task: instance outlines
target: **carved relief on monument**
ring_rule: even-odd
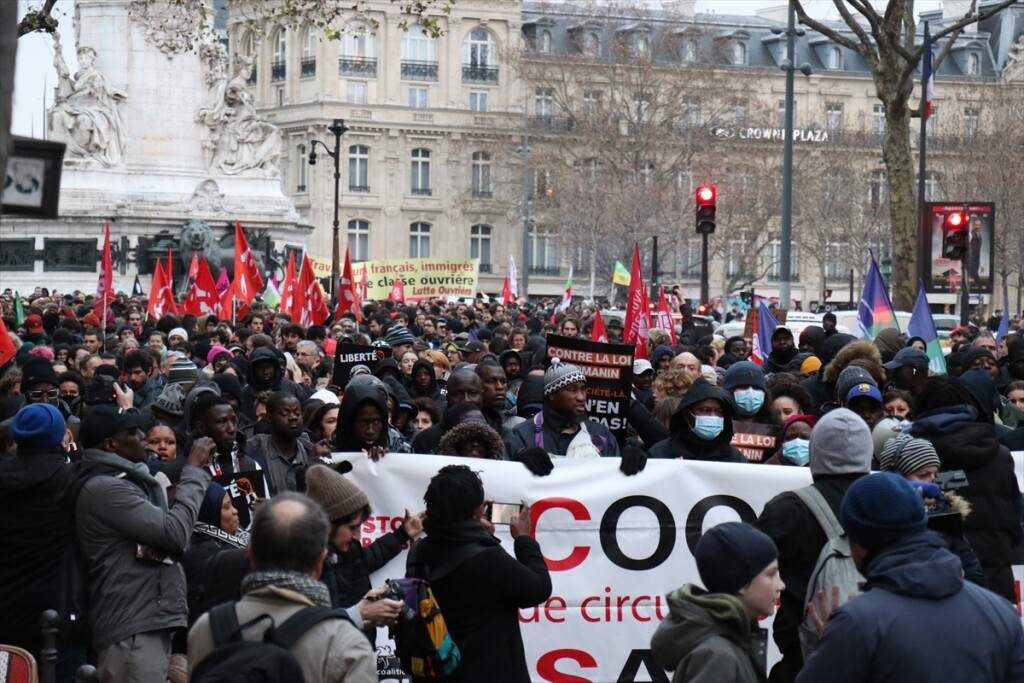
[[[145,34],[147,40],[170,59],[175,54],[188,51],[201,42],[205,31],[210,29],[205,17],[213,18],[212,8],[208,0],[191,0],[187,12],[184,6],[173,7],[166,2],[157,2],[153,0],[134,0],[129,7],[129,15],[138,24]]]
[[[55,102],[49,113],[49,124],[56,137],[67,144],[67,155],[97,162],[106,167],[121,165],[127,137],[121,111],[127,95],[109,85],[105,77],[95,67],[96,50],[83,46],[78,49],[79,70],[73,79],[63,58],[59,32],[53,31],[55,56],[54,63],[59,78]]]
[[[281,152],[281,137],[277,127],[262,119],[257,113],[254,100],[246,85],[254,60],[254,56],[236,58],[234,71],[229,77],[227,56],[222,45],[214,41],[207,41],[199,51],[206,71],[207,94],[206,101],[196,112],[195,120],[209,128],[209,137],[203,144],[211,171],[232,175],[249,172],[267,177],[280,177],[278,162]]]
[[[207,179],[198,185],[187,203],[189,213],[225,213],[225,194],[220,191],[219,187],[215,181],[211,179]]]

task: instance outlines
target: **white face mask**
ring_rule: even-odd
[[[724,428],[724,418],[717,416],[695,416],[695,422],[693,430],[696,435],[703,440],[708,441],[713,440],[721,434]]]

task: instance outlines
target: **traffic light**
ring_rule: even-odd
[[[832,295],[832,290],[830,289],[824,289],[823,292],[823,301],[827,301]]]
[[[740,293],[740,297],[743,303],[748,306],[753,306],[754,302],[754,290],[742,290]]]
[[[699,234],[714,234],[716,226],[715,218],[716,210],[716,197],[717,193],[714,186],[699,186],[696,191],[696,199],[695,203],[696,211],[696,232]]]
[[[945,215],[943,223],[943,257],[952,260],[962,260],[966,253],[968,242],[968,219],[964,213],[957,211],[951,211]]]

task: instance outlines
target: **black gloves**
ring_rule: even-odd
[[[541,476],[548,476],[553,470],[553,463],[549,455],[543,448],[537,447],[528,447],[522,449],[515,454],[514,459],[519,462],[523,463],[534,475]]]
[[[646,467],[647,459],[647,454],[640,448],[633,446],[626,446],[621,451],[621,458],[620,469],[625,475],[630,476],[635,475]]]

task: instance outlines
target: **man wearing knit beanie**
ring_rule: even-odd
[[[663,668],[676,672],[673,680],[699,680],[756,683],[765,680],[763,633],[757,626],[757,619],[773,614],[779,594],[785,587],[779,575],[776,546],[768,536],[746,523],[723,523],[706,531],[697,544],[694,554],[699,574],[706,590],[688,583],[667,595],[669,613],[659,626],[651,642],[652,652]]]
[[[921,660],[906,654],[920,652],[942,653],[942,681],[1024,681],[1024,634],[1019,615],[1006,600],[963,579],[961,561],[948,550],[940,537],[926,530],[927,517],[920,494],[911,484],[896,474],[882,472],[860,479],[848,489],[839,516],[849,539],[853,560],[866,579],[865,592],[830,615],[817,648],[807,662],[796,681],[898,683],[921,679]]]
[[[771,681],[793,681],[803,664],[798,632],[806,607],[804,603],[809,577],[820,553],[827,541],[827,536],[811,511],[795,492],[789,491],[778,495],[766,504],[755,526],[772,538],[779,550],[779,564],[782,578],[786,585],[778,614],[773,624],[773,636],[783,659],[772,668]],[[844,495],[853,483],[870,472],[873,449],[871,434],[865,422],[849,409],[838,408],[829,412],[819,420],[811,433],[809,443],[809,465],[814,482],[812,486],[837,518]]]
[[[405,544],[423,531],[423,513],[414,516],[407,510],[402,524],[396,531],[382,535],[365,549],[361,542],[362,524],[373,514],[368,498],[363,491],[332,467],[318,464],[309,468],[306,475],[306,494],[321,506],[330,522],[329,552],[321,577],[330,592],[332,607],[345,609],[355,624],[364,630],[373,643],[375,627],[392,623],[398,616],[401,603],[390,599],[368,600],[367,596],[380,594],[383,588],[371,591],[370,574],[386,564],[400,553]]]

